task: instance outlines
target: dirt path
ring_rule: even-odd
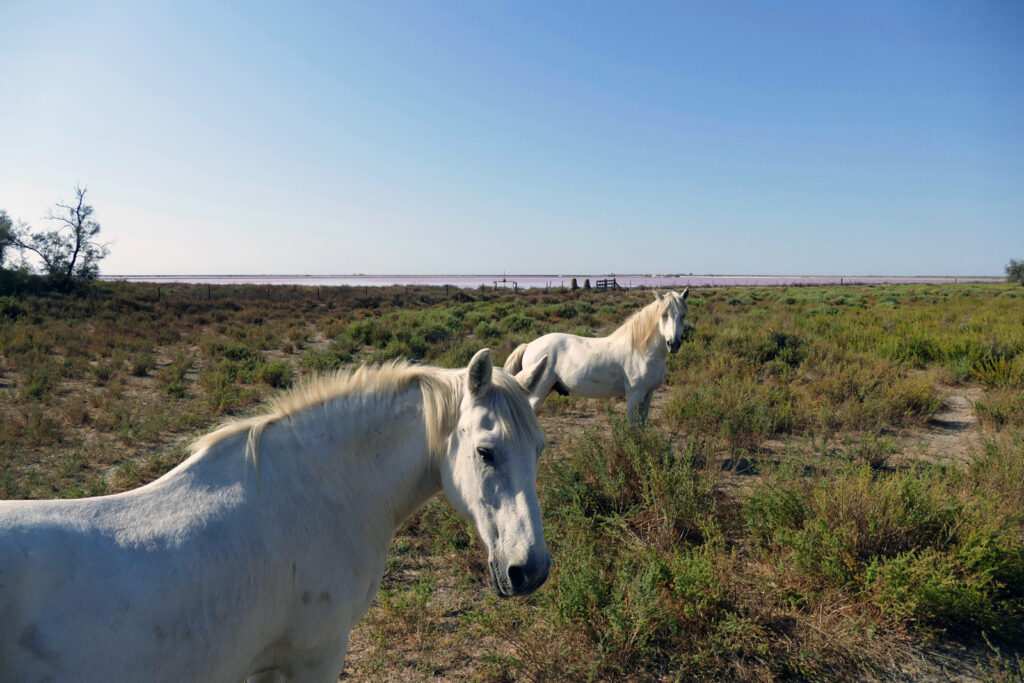
[[[917,463],[942,463],[958,466],[967,465],[981,450],[982,431],[973,410],[975,402],[983,396],[981,387],[945,386],[938,389],[946,396],[942,407],[924,426],[903,431],[895,436],[898,451],[888,457],[887,464],[892,467],[907,467]]]
[[[942,387],[947,396],[942,410],[934,415],[925,428],[908,436],[908,446],[916,446],[922,458],[931,461],[953,460],[959,462],[966,461],[979,450],[981,435],[973,409],[974,403],[982,397],[983,391],[978,387]]]

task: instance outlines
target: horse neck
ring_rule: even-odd
[[[268,477],[294,477],[288,468],[299,468],[298,477],[311,479],[304,485],[319,486],[329,495],[343,500],[346,508],[359,507],[366,511],[367,519],[377,521],[391,532],[424,502],[442,488],[437,457],[431,454],[423,414],[423,397],[419,387],[414,385],[390,397],[353,396],[328,402],[291,419],[268,427],[264,433],[260,447],[260,472],[273,468]]]
[[[663,338],[657,327],[657,317],[655,317],[654,324],[655,328],[648,338],[646,345],[639,347],[635,347],[632,342],[634,329],[639,325],[647,326],[647,322],[643,316],[650,315],[649,309],[656,306],[660,302],[652,302],[632,316],[606,338],[611,343],[620,344],[627,348],[629,352],[648,357],[667,356],[667,352],[662,348],[665,346]]]

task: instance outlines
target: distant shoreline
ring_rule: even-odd
[[[365,275],[297,275],[275,274],[247,275],[228,274],[218,275],[159,275],[104,275],[100,280],[159,283],[204,284],[383,287],[390,286],[453,286],[463,289],[475,289],[481,286],[529,289],[548,287],[569,287],[573,278],[581,288],[588,278],[593,286],[598,280],[613,279],[622,287],[749,286],[780,286],[858,284],[897,284],[996,283],[1006,281],[1001,276],[883,276],[849,275],[715,275],[679,274],[654,275],[634,274],[586,274],[546,275],[542,274],[404,275],[383,274]]]

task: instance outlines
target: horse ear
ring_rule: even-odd
[[[543,377],[550,358],[546,355],[529,367],[524,369],[514,376],[517,381],[528,394],[532,394],[534,390],[540,382]]]
[[[467,392],[475,398],[479,398],[485,395],[490,391],[492,384],[493,364],[490,349],[485,348],[478,351],[471,360],[468,366],[466,385]]]
[[[679,295],[680,298],[685,301],[688,298],[689,294],[689,289],[687,286]]]
[[[661,301],[662,299],[662,294],[657,291],[658,290],[653,290],[653,293],[656,300]]]

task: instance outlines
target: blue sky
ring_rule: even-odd
[[[8,2],[1,5],[0,208],[42,230],[48,208],[83,184],[112,250],[101,269],[108,274],[197,273],[639,273],[999,275],[1010,258],[1024,259],[1024,4],[1017,2],[492,2],[410,2],[285,3],[152,3]]]

